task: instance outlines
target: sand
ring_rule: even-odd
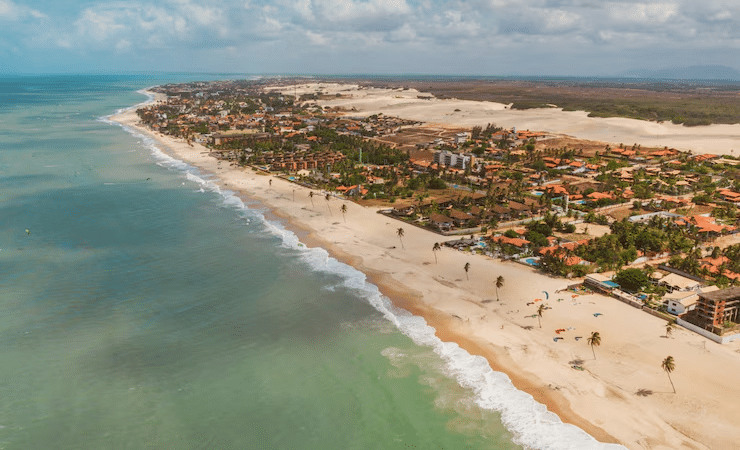
[[[740,384],[735,380],[740,371],[740,342],[722,346],[679,327],[670,338],[664,338],[666,322],[610,298],[597,295],[571,297],[572,293],[555,293],[575,281],[548,277],[517,263],[505,262],[444,248],[434,259],[433,244],[447,240],[440,235],[387,218],[370,208],[334,197],[327,203],[321,194],[312,206],[307,189],[278,178],[235,167],[208,156],[206,148],[152,133],[137,125],[138,119],[132,110],[112,118],[158,140],[162,150],[215,176],[221,185],[262,202],[286,222],[287,228],[297,231],[306,245],[326,248],[332,256],[363,271],[395,304],[425,318],[443,341],[454,341],[471,353],[486,356],[493,369],[507,373],[518,388],[527,391],[566,422],[577,425],[601,441],[620,443],[631,449],[736,449],[740,418]],[[668,354],[675,358],[676,368],[672,375],[677,391],[675,395],[660,363]],[[603,337],[594,357],[585,339],[595,330]],[[541,329],[537,319],[531,317],[540,302],[530,303],[541,298],[551,309],[545,310]],[[505,285],[497,292],[493,282],[501,274]],[[398,227],[404,227],[403,246],[396,233]],[[570,367],[578,360],[585,370],[581,372]],[[471,266],[468,281],[463,266],[468,262]],[[341,204],[347,205],[346,217],[340,213]],[[402,102],[392,95],[385,103]],[[568,329],[559,335],[554,330],[562,328]]]
[[[356,85],[349,85],[322,83],[310,83],[280,89],[287,94],[313,93],[319,90],[328,95],[342,94],[340,98],[318,101],[320,105],[357,110],[351,115],[366,116],[380,113],[428,123],[463,127],[484,126],[490,122],[508,128],[515,127],[519,130],[545,131],[588,140],[602,141],[615,146],[621,143],[628,145],[635,143],[652,147],[667,147],[697,153],[710,153],[740,156],[740,124],[729,125],[721,124],[705,126],[687,127],[667,122],[660,123],[626,118],[593,118],[583,111],[564,111],[560,108],[517,110],[508,109],[508,105],[490,102],[448,99],[422,100],[417,96],[431,96],[413,89],[405,90],[400,89],[360,88]]]

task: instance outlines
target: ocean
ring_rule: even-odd
[[[0,77],[0,410],[0,449],[15,449],[463,449],[603,449],[624,447],[601,444],[577,428],[563,423],[525,393],[515,390],[504,374],[493,372],[483,358],[471,356],[454,344],[440,342],[422,319],[395,308],[360,272],[333,259],[323,249],[307,249],[284,224],[271,218],[260,204],[222,189],[207,175],[162,153],[153,141],[110,122],[106,116],[146,100],[139,90],[162,83],[212,79],[216,76],[181,74],[147,75],[49,75]]]

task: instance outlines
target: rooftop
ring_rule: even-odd
[[[740,299],[740,287],[737,286],[729,288],[706,293],[701,293],[700,297],[706,300],[713,301],[725,301],[735,299]]]

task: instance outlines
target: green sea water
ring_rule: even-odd
[[[266,224],[258,205],[243,206],[193,179],[194,173],[154,155],[150,143],[98,118],[145,99],[135,90],[170,80],[165,77],[39,76],[0,78],[0,449],[519,449],[499,420],[499,413],[477,407],[472,390],[460,386],[431,347],[417,345],[369,302],[366,293],[348,284],[346,274],[316,267],[316,259],[298,246],[286,245],[278,224]]]

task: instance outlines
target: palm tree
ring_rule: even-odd
[[[674,392],[674,395],[676,392],[675,387],[670,376],[670,374],[674,369],[675,371],[675,362],[672,356],[667,356],[662,362],[661,366],[668,376]]]
[[[541,319],[543,315],[544,309],[545,311],[545,306],[542,304],[540,304],[537,310],[538,321],[539,323],[539,327],[542,328],[541,325]]]
[[[665,337],[668,338],[670,337],[673,331],[674,327],[675,327],[673,322],[672,321],[668,321],[666,324],[665,332],[666,331]]]
[[[329,211],[331,216],[333,217],[333,212],[332,214],[331,210],[329,206],[329,203],[331,196],[328,192],[325,196],[325,200],[327,201],[327,207]]]
[[[313,208],[315,206],[313,202],[313,200],[314,192],[312,191],[309,192],[309,197],[311,201],[312,205]]]
[[[346,217],[345,215],[347,211],[347,207],[346,204],[342,204],[340,210],[343,215],[344,222],[346,223]]]
[[[400,227],[399,227],[396,232],[396,233],[400,240],[402,245],[402,248],[405,249],[402,238],[403,238],[404,234],[404,229]]]
[[[441,247],[439,243],[435,243],[433,247],[433,253],[435,257],[435,264],[439,263],[438,262],[436,254],[436,252],[441,250]]]
[[[592,351],[594,358],[596,360],[594,348],[596,346],[600,346],[601,340],[601,338],[599,332],[592,332],[590,337],[587,338],[587,344],[591,346]]]
[[[471,265],[470,264],[469,262],[466,262],[465,266],[464,264],[464,269],[466,273],[466,277],[469,282],[469,277],[468,273]]]
[[[499,275],[496,279],[495,283],[497,296],[497,301],[500,301],[499,296],[499,288],[503,287],[504,283],[504,279],[503,276]]]

